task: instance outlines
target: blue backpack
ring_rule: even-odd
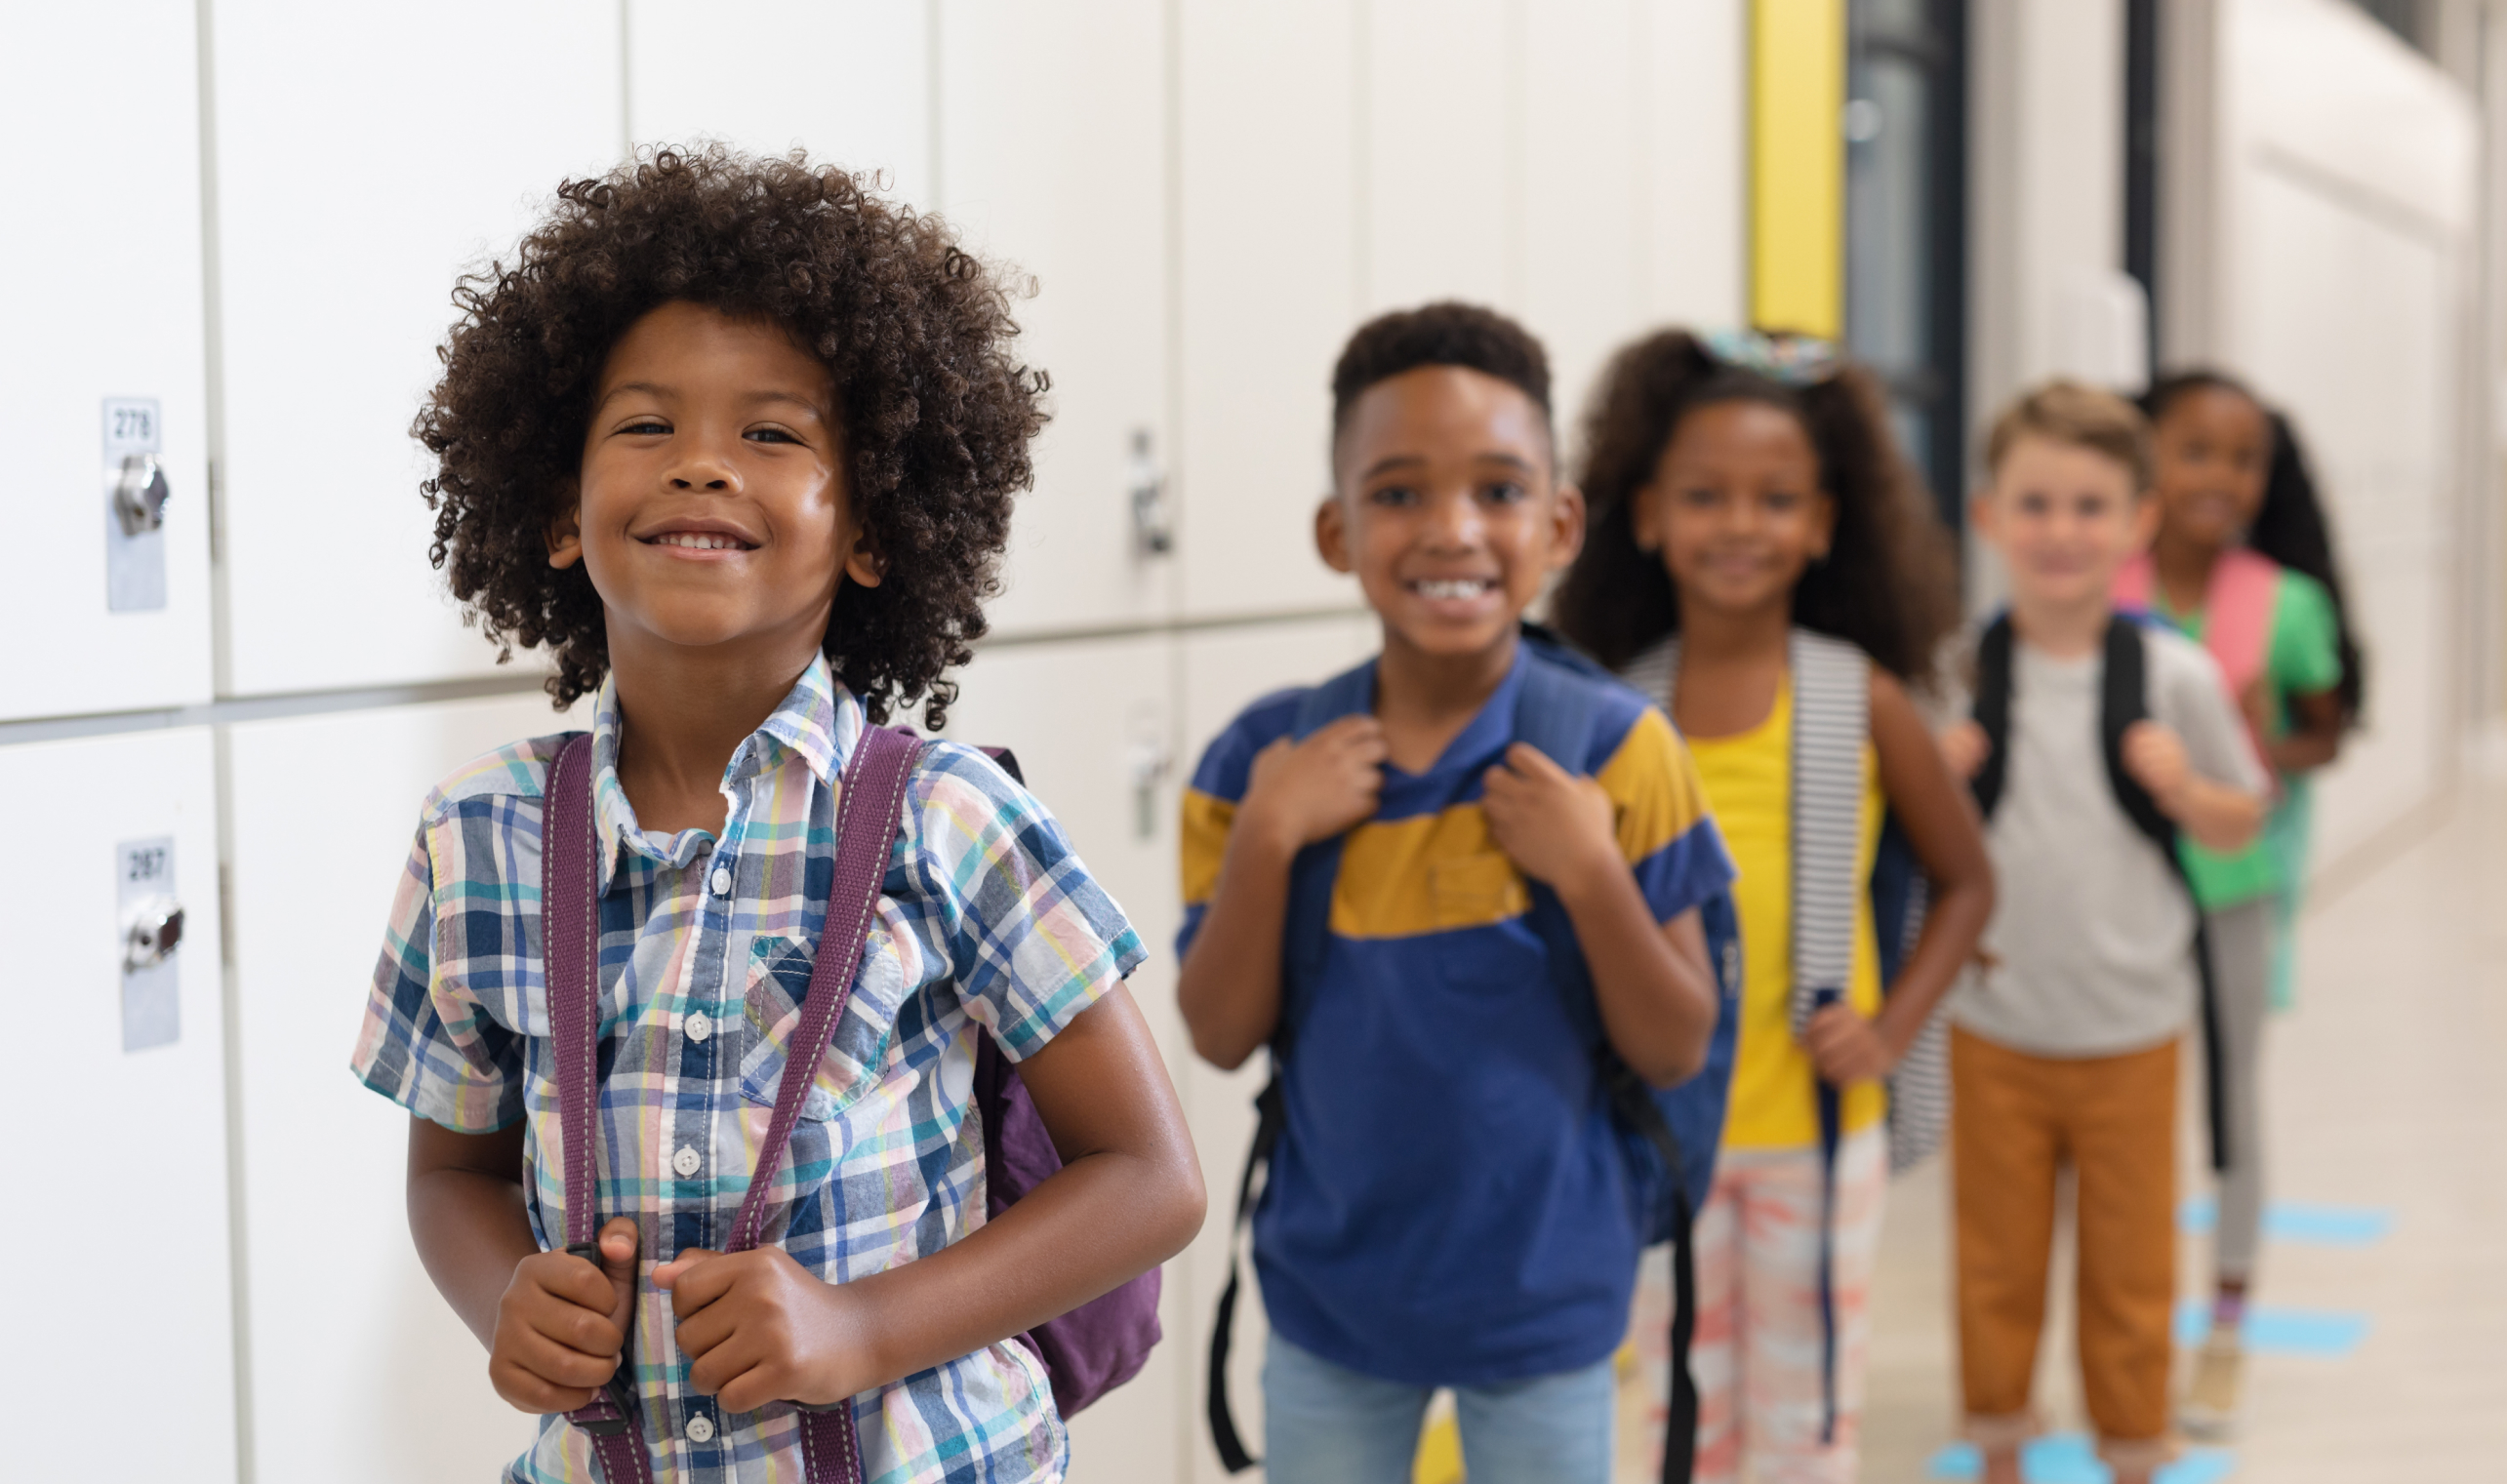
[[[1739,926],[1729,895],[1717,896],[1699,908],[1719,995],[1719,1014],[1704,1066],[1695,1076],[1669,1091],[1651,1088],[1609,1047],[1582,953],[1563,903],[1543,884],[1529,881],[1529,923],[1542,940],[1554,981],[1570,1015],[1587,1034],[1642,1206],[1645,1244],[1673,1243],[1676,1301],[1671,1332],[1672,1390],[1661,1479],[1681,1484],[1692,1476],[1698,1399],[1688,1365],[1696,1304],[1690,1226],[1712,1184],[1737,1043],[1741,972]],[[1207,1411],[1216,1449],[1230,1473],[1254,1464],[1236,1429],[1228,1396],[1226,1368],[1239,1285],[1233,1245],[1250,1218],[1286,1119],[1280,1073],[1293,1050],[1298,1010],[1322,968],[1342,845],[1338,837],[1307,847],[1292,864],[1286,925],[1281,1016],[1271,1045],[1272,1077],[1256,1101],[1259,1122],[1239,1184],[1228,1281],[1221,1295],[1209,1360]],[[1518,693],[1514,735],[1572,773],[1580,773],[1601,695],[1625,686],[1545,629],[1526,623],[1521,638],[1531,653]],[[1299,705],[1291,737],[1300,742],[1336,719],[1372,710],[1372,662],[1341,674],[1309,692]]]

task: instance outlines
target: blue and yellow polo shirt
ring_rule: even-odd
[[[1414,775],[1387,766],[1379,814],[1345,836],[1319,971],[1290,993],[1296,1040],[1282,1076],[1287,1121],[1254,1223],[1256,1263],[1271,1324],[1294,1344],[1363,1374],[1419,1384],[1486,1384],[1568,1371],[1607,1357],[1623,1335],[1641,1238],[1640,1199],[1595,1063],[1597,1020],[1591,1005],[1571,1006],[1552,975],[1525,880],[1495,843],[1480,804],[1482,776],[1516,738],[1516,707],[1527,665],[1557,663],[1525,643],[1508,678],[1429,771]],[[1727,890],[1735,874],[1686,750],[1663,713],[1614,681],[1568,671],[1594,702],[1580,762],[1615,802],[1619,842],[1657,919],[1666,921]],[[1230,827],[1258,751],[1296,729],[1303,689],[1256,702],[1209,746],[1185,796],[1182,853],[1186,915],[1178,949],[1189,949],[1215,888]]]

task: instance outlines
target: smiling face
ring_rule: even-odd
[[[2273,450],[2273,430],[2263,410],[2243,393],[2227,386],[2200,385],[2174,396],[2154,427],[2155,489],[2167,534],[2195,546],[2216,550],[2240,540],[2262,506]]]
[[[2030,433],[2019,437],[2002,456],[1988,490],[1971,504],[1972,523],[2007,563],[2015,601],[2054,608],[2076,609],[2104,605],[2117,570],[2147,543],[2160,514],[2155,501],[2137,497],[2131,470],[2107,455],[2079,445]]]
[[[1792,592],[1811,561],[1825,557],[1833,538],[1837,506],[1822,486],[1819,457],[1800,420],[1785,408],[1747,397],[1708,403],[1681,416],[1664,449],[1651,481],[1635,495],[1632,517],[1639,548],[1659,552],[1683,604],[1737,617],[1790,610]]]
[[[1487,653],[1511,641],[1517,619],[1538,596],[1547,578],[1572,558],[1582,540],[1583,504],[1574,489],[1557,484],[1547,420],[1529,396],[1506,381],[1468,368],[1429,365],[1379,381],[1357,397],[1335,443],[1335,494],[1316,513],[1317,546],[1329,566],[1356,576],[1367,600],[1383,621],[1387,641],[1440,659]]]
[[[607,357],[586,437],[576,505],[552,525],[549,543],[552,566],[583,561],[603,603],[613,659],[641,646],[789,652],[801,666],[822,644],[840,579],[875,586],[880,575],[850,510],[835,388],[829,370],[770,322],[730,317],[708,307],[675,301],[652,310],[625,332]]]

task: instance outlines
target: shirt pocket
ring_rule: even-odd
[[[1531,901],[1526,883],[1508,857],[1494,848],[1435,858],[1426,866],[1433,929],[1428,943],[1440,979],[1451,988],[1476,996],[1504,997],[1548,985],[1546,950],[1527,918]]]
[[[854,983],[828,1045],[819,1055],[816,1073],[798,1117],[825,1121],[840,1116],[875,1083],[888,1059],[906,990],[904,967],[889,927],[882,922],[871,929]],[[746,1047],[740,1068],[741,1094],[749,1103],[771,1106],[777,1101],[814,969],[817,944],[793,936],[760,936],[752,941],[745,996]]]

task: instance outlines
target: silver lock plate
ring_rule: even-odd
[[[121,842],[115,849],[120,933],[115,954],[120,968],[122,1039],[125,1053],[175,1044],[180,1039],[180,948],[186,917],[176,896],[175,844],[172,836]]]
[[[167,605],[164,513],[170,491],[162,464],[162,424],[160,403],[154,398],[105,398],[102,404],[102,468],[107,554],[107,609],[112,612],[158,611]]]

